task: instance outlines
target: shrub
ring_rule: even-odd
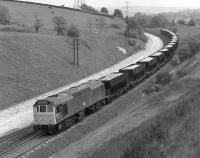
[[[113,28],[117,29],[121,29],[121,26],[118,24],[111,24],[110,27]]]
[[[180,77],[181,78],[187,75],[187,72],[182,70],[180,70],[176,72],[177,77]]]
[[[39,30],[43,25],[42,21],[40,19],[39,20],[37,15],[36,14],[35,17],[35,21],[33,27],[35,28],[35,32],[38,33]]]
[[[189,20],[188,25],[193,26],[195,26],[197,24],[193,21],[195,20],[190,19],[192,20]]]
[[[147,41],[147,37],[143,34],[137,37],[142,41],[146,43]]]
[[[126,30],[125,29],[124,34],[125,37],[134,38],[136,39],[138,36],[137,32],[134,30]]]
[[[0,5],[0,24],[1,24],[5,25],[10,23],[11,17],[8,9],[4,6]]]
[[[179,24],[183,24],[184,26],[185,22],[184,20],[178,20],[177,24],[178,23]]]
[[[80,36],[80,32],[79,31],[75,25],[71,25],[67,32],[67,35],[72,38],[75,37],[79,37]]]
[[[179,59],[181,63],[184,62],[184,61],[192,56],[191,50],[187,44],[183,45],[182,44],[180,48],[179,48],[177,52],[178,56]]]
[[[64,35],[65,29],[66,31],[66,26],[67,22],[65,18],[62,16],[57,16],[53,17],[54,29],[57,31],[57,35]]]
[[[142,92],[146,95],[150,96],[151,94],[155,92],[159,92],[160,91],[160,87],[154,84],[152,85],[150,85],[145,88]]]
[[[135,46],[136,44],[136,43],[135,39],[131,38],[127,40],[129,41],[128,42],[129,46]]]
[[[177,28],[173,28],[172,31],[172,32],[177,33],[178,29]]]
[[[172,79],[172,75],[167,72],[162,72],[164,73],[160,73],[156,75],[156,79],[155,83],[161,85],[161,86],[165,86],[165,85],[169,84],[169,83]]]

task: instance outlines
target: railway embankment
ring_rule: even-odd
[[[199,89],[200,83],[200,75],[199,71],[200,65],[200,57],[197,49],[194,54],[182,61],[177,60],[181,52],[179,47],[178,52],[178,57],[176,56],[163,68],[157,73],[169,73],[172,77],[169,83],[159,87],[159,91],[153,91],[148,95],[142,91],[149,87],[154,86],[157,79],[156,75],[144,82],[144,84],[140,85],[124,98],[123,101],[119,100],[118,103],[126,107],[129,103],[129,107],[126,112],[119,114],[115,119],[108,122],[103,126],[99,128],[95,131],[87,135],[80,140],[70,145],[64,150],[51,157],[63,157],[67,155],[70,157],[89,157],[93,158],[108,157],[120,157],[118,158],[136,156],[143,157],[148,155],[150,157],[160,157],[165,156],[174,157],[193,157],[197,158],[199,155],[199,117],[199,104],[200,102],[199,97],[200,93]],[[181,46],[183,41],[185,40],[181,39]],[[142,108],[137,108],[138,106]]]

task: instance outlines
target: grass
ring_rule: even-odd
[[[78,80],[112,65],[134,53],[139,48],[143,48],[144,43],[138,39],[137,43],[137,47],[129,47],[130,54],[126,55],[116,49],[119,47],[124,47],[125,38],[121,35],[125,28],[125,23],[117,18],[105,17],[66,9],[33,4],[12,2],[10,1],[1,1],[1,5],[7,7],[10,12],[12,19],[10,25],[0,25],[0,66],[0,95],[1,101],[0,110],[4,109],[38,95],[65,85]],[[74,24],[80,31],[81,39],[79,51],[80,66],[73,66],[73,52],[72,39],[60,36],[56,36],[56,31],[53,30],[53,25],[52,18],[55,16],[62,16],[66,19],[68,27]],[[44,25],[38,33],[33,33],[34,16],[37,15]],[[100,17],[105,19],[106,27],[104,31],[100,33],[97,32],[96,25]],[[116,24],[120,26],[120,29],[110,28],[110,24]],[[89,22],[93,25],[90,27]]]

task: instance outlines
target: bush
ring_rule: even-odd
[[[136,43],[135,39],[131,38],[127,40],[129,41],[128,42],[129,46],[135,46],[136,44]]]
[[[179,24],[183,24],[184,26],[185,22],[184,20],[178,20],[177,24],[178,23]]]
[[[169,85],[169,83],[172,79],[172,75],[167,72],[162,72],[164,73],[160,73],[156,75],[156,79],[155,83],[161,85],[162,86],[166,86],[168,83]]]
[[[177,28],[173,28],[172,31],[172,32],[177,33],[178,29]]]
[[[146,95],[149,96],[153,93],[158,92],[160,91],[160,87],[154,84],[152,85],[147,86],[142,92]]]
[[[57,32],[57,35],[64,35],[64,33],[66,30],[66,26],[67,22],[65,18],[62,16],[57,16],[53,17],[54,28]]]
[[[134,30],[127,30],[125,31],[124,32],[124,36],[130,38],[135,38],[135,40],[138,36],[137,32]]]
[[[33,30],[29,27],[20,28],[12,27],[6,27],[4,28],[0,28],[0,31],[5,32],[15,32],[28,33],[33,33]]]
[[[11,17],[8,9],[4,6],[0,5],[0,24],[1,24],[5,25],[10,23]]]
[[[184,61],[192,56],[191,50],[188,44],[184,44],[186,45],[181,45],[177,52],[177,53],[179,60],[181,63],[184,62]]]
[[[195,26],[197,24],[193,21],[195,20],[190,20],[188,23],[188,25],[193,26]]]
[[[110,27],[113,28],[117,29],[121,29],[121,26],[118,24],[111,24]]]
[[[75,25],[71,25],[69,29],[67,31],[67,35],[72,38],[75,37],[79,37],[80,36],[80,32],[79,31]]]
[[[148,39],[147,38],[143,33],[142,35],[138,36],[138,40],[139,39],[145,43],[146,43]]]

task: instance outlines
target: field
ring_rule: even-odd
[[[178,31],[177,32],[178,35],[181,39],[186,37],[188,36],[197,35],[195,34],[200,34],[200,27],[196,26],[198,27],[194,26],[189,26],[177,24],[175,27],[175,29],[176,27]],[[161,28],[146,28],[146,31],[154,34],[158,34],[159,31],[157,31]],[[168,27],[165,29],[169,29]]]
[[[76,11],[33,4],[29,4],[6,1],[0,1],[0,5],[7,7],[11,15],[11,25],[0,25],[0,66],[0,96],[1,102],[0,109],[3,109],[43,93],[54,89],[85,77],[111,65],[125,58],[144,47],[144,43],[138,40],[136,43],[136,47],[128,47],[129,53],[124,54],[116,48],[119,47],[124,47],[124,38],[122,34],[125,28],[124,22],[117,18],[104,17]],[[63,16],[67,22],[67,27],[73,25],[77,26],[80,31],[79,61],[80,65],[75,67],[73,64],[73,52],[72,39],[56,35],[56,31],[53,30],[53,25],[52,18],[55,16]],[[34,33],[33,25],[35,18],[35,14],[42,21],[43,26],[39,31],[39,33]],[[98,20],[103,18],[105,26],[102,32],[99,32],[96,27]],[[111,24],[116,24],[120,26],[120,29],[109,28]],[[20,32],[16,32],[16,30],[21,30]],[[31,30],[30,32],[26,30]]]

